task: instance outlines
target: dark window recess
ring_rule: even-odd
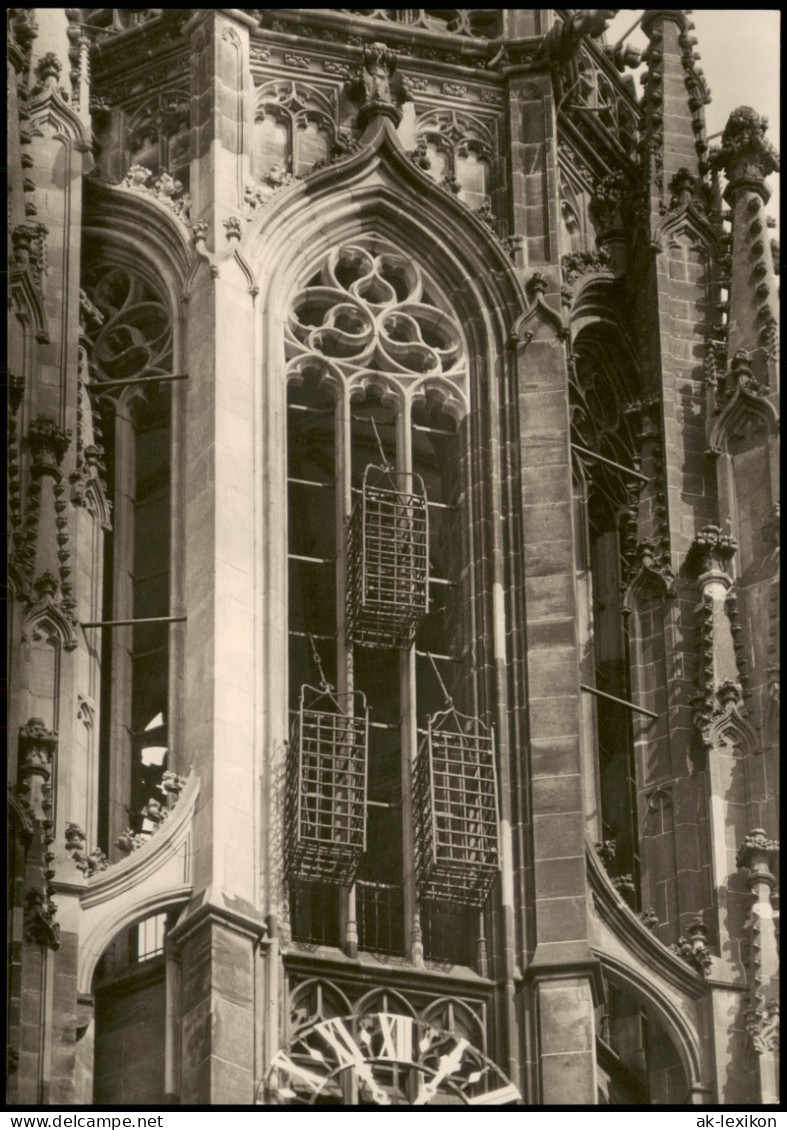
[[[339,888],[325,884],[314,882],[292,882],[290,886],[290,916],[293,940],[318,945],[339,946],[340,940]]]
[[[356,911],[359,949],[394,955],[405,954],[405,939],[402,886],[359,879],[356,885]]]
[[[456,906],[449,903],[421,903],[420,918],[425,959],[439,964],[476,966],[479,930],[479,913],[476,909]]]
[[[169,760],[169,624],[151,623],[101,631],[102,665],[102,735],[100,841],[110,852],[118,835],[127,827],[136,833],[147,831],[143,810],[151,801],[154,809],[165,801],[158,788]],[[170,390],[166,388],[149,393],[149,399],[136,407],[132,426],[122,426],[121,446],[132,449],[133,481],[121,481],[121,470],[130,455],[116,452],[114,443],[107,442],[107,477],[112,487],[116,526],[105,542],[104,619],[148,619],[170,615]],[[126,762],[128,778],[122,793],[111,793],[118,774],[110,766]],[[104,421],[103,434],[112,438],[117,430],[111,410]],[[119,530],[121,520],[132,528]]]

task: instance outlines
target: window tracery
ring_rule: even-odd
[[[636,154],[639,128],[637,110],[630,104],[631,99],[620,91],[593,56],[593,50],[586,45],[581,47],[563,74],[564,107],[567,114],[582,133],[592,138],[592,122],[597,123],[613,136],[629,157],[634,158]]]
[[[445,182],[456,188],[458,197],[470,207],[476,209],[488,204],[491,198],[491,162],[494,149],[492,134],[488,128],[475,118],[450,110],[433,110],[420,115],[417,124],[417,136],[425,146],[430,165],[426,173],[439,183]]]
[[[292,301],[284,335],[288,377],[289,615],[290,710],[297,710],[300,687],[314,683],[320,667],[339,694],[364,692],[371,708],[368,755],[366,845],[350,894],[333,897],[315,884],[296,882],[290,888],[290,915],[295,939],[342,945],[356,931],[358,948],[393,954],[407,953],[413,940],[416,893],[404,860],[413,858],[411,794],[404,786],[417,750],[420,726],[443,706],[446,689],[463,681],[460,602],[469,571],[462,568],[462,530],[468,490],[464,481],[466,428],[467,356],[461,329],[442,294],[417,263],[375,236],[336,246]],[[428,517],[429,602],[406,641],[352,629],[348,524],[370,466],[384,466],[389,474],[422,482]],[[427,933],[427,950],[441,948],[444,930]],[[393,538],[409,536],[410,524],[398,522]],[[478,910],[469,934],[477,928]]]
[[[253,153],[253,171],[256,178],[261,181],[269,174],[276,171],[301,176],[309,172],[316,163],[328,160],[336,137],[336,109],[326,94],[302,83],[284,80],[277,80],[260,85],[256,93]]]
[[[143,102],[129,115],[126,130],[126,150],[127,158],[125,172],[136,165],[146,168],[155,178],[167,174],[187,187],[189,183],[191,151],[190,132],[190,93],[184,90],[171,89],[159,93]]]
[[[415,27],[477,38],[493,38],[499,34],[499,10],[468,10],[382,9],[337,9],[337,11],[383,21],[406,24]]]

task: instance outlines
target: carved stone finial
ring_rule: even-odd
[[[33,472],[37,474],[48,473],[59,477],[59,467],[71,442],[71,432],[61,428],[50,419],[39,417],[31,423],[27,436],[27,442],[33,457]]]
[[[51,597],[55,597],[59,587],[57,579],[52,573],[47,570],[40,574],[33,582],[33,588],[39,600],[45,600]]]
[[[744,350],[738,350],[733,357],[730,369],[729,382],[732,392],[736,386],[755,396],[764,395],[769,391],[754,376],[752,365],[752,354]]]
[[[55,53],[49,52],[41,57],[36,65],[35,70],[36,76],[42,85],[46,85],[49,80],[53,80],[54,84],[58,80],[62,70],[62,64]]]
[[[80,826],[72,822],[66,823],[65,834],[65,848],[67,853],[81,850],[86,840],[86,835]]]
[[[651,909],[641,911],[639,915],[640,919],[647,929],[654,930],[661,923],[658,915],[652,907]]]
[[[608,869],[615,861],[617,850],[617,841],[614,839],[609,839],[604,841],[595,843],[596,850],[605,868]]]
[[[26,801],[30,811],[36,820],[43,821],[50,818],[50,805],[49,790],[58,742],[58,734],[48,729],[41,718],[33,717],[18,731],[18,747],[19,759],[17,775],[17,787],[19,795]]]
[[[670,208],[679,208],[689,205],[694,200],[698,185],[698,179],[685,167],[680,167],[674,176],[670,184],[672,195],[670,203]]]
[[[55,950],[60,946],[59,927],[55,919],[56,907],[45,890],[34,887],[28,890],[25,897],[24,918],[24,936],[26,940],[44,945]]]
[[[710,971],[712,964],[712,955],[708,943],[708,933],[707,928],[702,920],[698,918],[689,925],[685,934],[681,935],[677,943],[672,945],[670,949],[705,978]]]
[[[758,1055],[762,1055],[768,1052],[778,1052],[779,1046],[780,1006],[778,1000],[773,999],[765,1002],[760,1008],[751,1008],[746,1010],[745,1017],[746,1029],[754,1052]]]
[[[400,106],[410,98],[410,93],[403,79],[397,73],[397,53],[382,43],[376,42],[363,45],[362,65],[355,78],[347,83],[345,89],[349,98],[359,106],[357,124],[362,129],[377,116],[388,117],[397,127],[402,117]]]
[[[733,537],[722,532],[721,528],[715,525],[706,525],[696,535],[687,555],[686,564],[688,571],[697,576],[713,571],[727,572],[729,564],[738,548],[737,543]]]
[[[526,288],[531,301],[535,301],[538,296],[544,294],[548,291],[549,283],[547,277],[541,272],[536,271],[527,279]]]
[[[243,230],[242,222],[238,216],[231,216],[223,222],[226,233],[226,238],[231,242],[240,241]]]
[[[721,711],[726,712],[734,708],[740,708],[743,702],[743,691],[739,683],[728,679],[724,679],[717,688],[716,693]]]
[[[767,118],[760,116],[752,107],[742,106],[732,112],[723,131],[720,148],[712,154],[710,159],[711,167],[725,173],[731,186],[740,181],[758,182],[779,169],[779,157],[774,147],[765,136],[768,126]]]
[[[591,217],[600,234],[619,229],[623,226],[622,208],[627,189],[627,185],[624,175],[620,172],[614,172],[604,176],[595,184],[589,206]]]
[[[746,868],[751,871],[770,871],[772,863],[777,857],[779,852],[779,842],[769,838],[764,829],[755,828],[747,834],[737,853],[736,860],[736,866],[740,869]]]
[[[57,749],[58,739],[57,733],[48,729],[42,719],[38,717],[32,717],[19,729],[19,739],[20,753],[23,759],[38,764],[47,764]]]

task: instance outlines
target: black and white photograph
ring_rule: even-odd
[[[8,107],[7,587],[7,1112],[4,1126],[194,1129],[195,1112],[211,1112],[236,1130],[299,1111],[504,1109],[535,1120],[532,1130],[564,1130],[566,1116],[620,1107],[692,1130],[716,1113],[746,1112],[745,1127],[775,1127],[779,1098],[779,10],[71,9],[7,8]]]

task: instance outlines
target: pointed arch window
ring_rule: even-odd
[[[466,615],[471,571],[461,565],[467,561],[467,358],[462,332],[443,295],[421,268],[385,241],[370,236],[335,248],[295,296],[285,332],[288,379],[289,706],[295,718],[302,686],[322,680],[340,696],[363,692],[369,707],[366,843],[351,886],[332,890],[291,873],[290,918],[295,939],[346,945],[356,930],[359,948],[401,954],[410,946],[416,911],[411,773],[425,720],[445,705],[445,687],[458,696],[468,681]],[[377,468],[409,502],[420,491],[426,508],[422,527],[409,508],[396,509],[388,529],[390,554],[383,548],[381,560],[400,573],[390,593],[375,591],[377,603],[389,601],[398,624],[403,606],[413,598],[411,632],[390,635],[391,617],[383,617],[379,632],[361,624],[354,603],[351,527],[364,501],[370,468]],[[422,579],[400,570],[423,535],[429,599],[424,604]]]
[[[609,869],[620,882],[633,884],[620,889],[632,898],[639,885],[640,860],[637,821],[637,780],[631,700],[632,696],[630,646],[627,618],[623,614],[622,596],[627,558],[636,544],[636,504],[640,486],[636,435],[624,407],[635,392],[625,384],[626,359],[610,339],[590,331],[579,335],[572,360],[570,396],[577,511],[577,573],[580,610],[581,683],[592,692],[583,696],[583,705],[594,783],[587,807],[598,838],[609,846]]]
[[[284,80],[278,80],[262,84],[256,91],[256,101],[252,166],[254,176],[260,181],[271,175],[280,176],[287,173],[300,177],[310,171],[317,162],[326,160],[330,154],[335,132],[336,109],[326,94],[300,83]]]
[[[101,386],[92,397],[106,462],[107,488],[112,507],[112,529],[107,531],[104,549],[104,627],[86,629],[89,641],[101,654],[101,739],[99,837],[103,848],[111,852],[126,831],[148,833],[145,812],[161,813],[166,799],[159,788],[165,770],[173,768],[171,753],[170,639],[175,626],[169,622],[172,597],[171,542],[173,482],[171,453],[173,429],[171,383],[153,378],[171,374],[173,365],[173,330],[169,309],[152,283],[124,264],[95,260],[83,273],[83,287],[101,318],[89,348],[91,384]]]
[[[417,126],[418,136],[426,148],[431,164],[427,174],[440,183],[446,181],[456,189],[459,199],[476,211],[491,201],[491,162],[494,144],[490,129],[476,118],[450,110],[433,110],[419,115]]]

